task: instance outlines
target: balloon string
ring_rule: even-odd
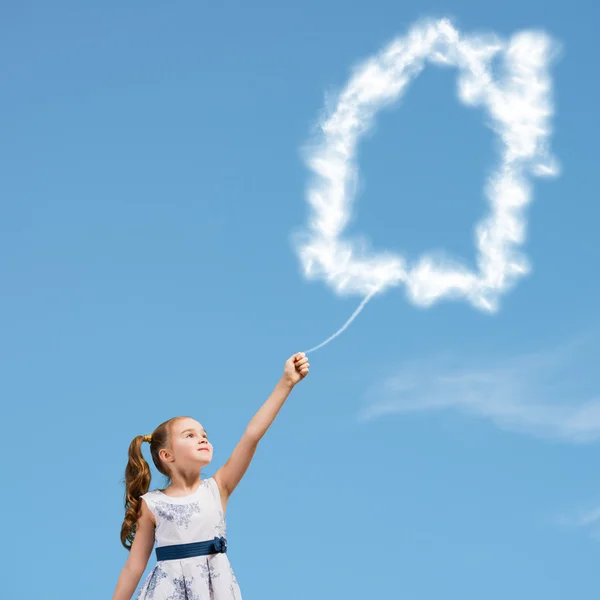
[[[310,349],[305,351],[305,355],[306,354],[313,352],[321,348],[326,345],[332,341],[342,333],[351,324],[364,308],[367,304],[379,290],[379,288],[376,288],[365,297],[358,307],[350,317],[344,324],[341,328],[337,330],[334,334],[318,345]]]

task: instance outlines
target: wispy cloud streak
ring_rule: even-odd
[[[562,516],[557,519],[558,525],[570,529],[578,529],[586,531],[590,537],[600,542],[600,505],[598,507],[579,512],[577,514]]]
[[[323,280],[339,295],[359,294],[363,296],[405,284],[409,299],[417,305],[428,306],[445,297],[458,297],[485,311],[497,311],[499,297],[530,271],[527,258],[517,250],[525,241],[526,226],[525,209],[532,197],[528,177],[556,175],[559,167],[549,151],[550,123],[553,112],[551,100],[551,82],[548,72],[554,47],[550,38],[542,32],[521,32],[506,41],[494,36],[463,36],[447,19],[415,25],[406,35],[393,41],[382,52],[359,66],[337,99],[337,105],[319,124],[319,135],[307,153],[307,163],[314,175],[307,193],[311,213],[308,228],[298,240],[297,249],[306,278]],[[502,141],[499,164],[487,183],[489,214],[476,228],[478,272],[474,272],[454,260],[425,255],[412,265],[403,257],[391,253],[375,254],[367,252],[366,245],[341,237],[350,219],[358,175],[356,149],[359,139],[370,129],[376,112],[401,97],[409,84],[422,70],[427,62],[458,68],[458,96],[465,105],[486,107],[492,128]],[[503,58],[501,76],[497,79],[491,62],[498,57]]]
[[[454,410],[474,417],[488,419],[503,429],[544,438],[551,438],[576,443],[588,443],[600,440],[600,395],[591,374],[595,372],[593,365],[598,352],[589,341],[569,344],[554,351],[525,355],[496,364],[448,365],[448,361],[430,359],[403,366],[393,375],[370,391],[367,405],[358,416],[367,420],[393,414]]]

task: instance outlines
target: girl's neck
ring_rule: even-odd
[[[162,492],[169,492],[168,495],[177,496],[184,496],[195,492],[199,487],[202,481],[200,472],[194,472],[196,473],[180,474],[174,474],[171,478],[171,484]]]

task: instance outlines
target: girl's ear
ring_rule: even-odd
[[[171,462],[173,461],[173,457],[168,451],[165,447],[159,451],[159,458],[164,461],[167,462]]]

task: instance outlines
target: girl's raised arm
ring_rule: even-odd
[[[308,358],[302,353],[297,353],[286,361],[282,377],[269,397],[254,416],[248,425],[245,432],[227,462],[215,473],[214,478],[219,487],[224,508],[229,497],[244,475],[252,460],[259,442],[273,422],[294,386],[308,374],[309,368]]]
[[[136,523],[135,537],[131,546],[130,552],[126,562],[121,572],[112,600],[130,600],[145,570],[153,548],[155,526],[153,517],[145,501],[142,499],[141,504],[140,515]]]

